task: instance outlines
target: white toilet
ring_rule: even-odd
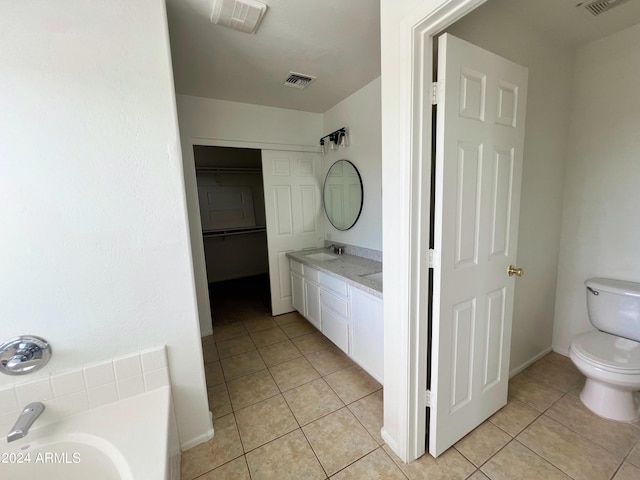
[[[600,331],[582,334],[572,339],[570,347],[570,358],[587,379],[580,396],[584,405],[599,416],[617,421],[632,422],[639,418],[640,402],[640,283],[602,278],[592,278],[585,281],[589,321]]]

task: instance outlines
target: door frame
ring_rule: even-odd
[[[429,270],[428,255],[430,230],[432,145],[432,115],[431,96],[433,73],[433,53],[434,37],[487,0],[432,0],[421,2],[407,2],[399,8],[393,0],[382,0],[382,122],[383,140],[382,157],[383,191],[391,192],[383,200],[383,257],[385,282],[392,288],[385,289],[384,316],[385,339],[384,354],[385,358],[384,425],[381,433],[385,441],[404,462],[410,462],[425,454],[427,417],[426,408],[428,346]]]
[[[200,332],[200,336],[212,335],[212,317],[209,299],[209,293],[205,262],[204,245],[200,213],[193,146],[209,146],[243,148],[247,148],[263,150],[275,150],[317,152],[317,145],[299,145],[258,142],[201,137],[190,137],[182,140],[183,160],[183,172],[187,201],[187,212],[191,251],[191,258],[190,258],[195,286]]]

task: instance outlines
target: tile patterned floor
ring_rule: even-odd
[[[273,318],[268,314],[268,299],[260,296],[249,301],[232,288],[214,307],[215,326],[213,335],[202,339],[210,407],[214,418],[215,438],[182,454],[182,480],[245,479],[338,479],[430,479],[511,480],[515,479],[640,480],[640,423],[626,424],[608,421],[595,416],[583,406],[578,397],[584,379],[567,357],[551,353],[511,380],[508,404],[436,460],[427,454],[409,465],[403,464],[383,442],[380,433],[382,422],[382,387],[295,312]]]

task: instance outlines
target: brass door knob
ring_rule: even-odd
[[[509,276],[511,276],[516,275],[520,277],[523,276],[524,272],[523,268],[519,268],[514,266],[515,265],[509,265],[507,272]]]

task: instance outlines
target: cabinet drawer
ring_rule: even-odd
[[[290,270],[300,275],[303,275],[303,265],[300,263],[294,260],[290,259]]]
[[[328,338],[337,346],[346,353],[349,354],[349,326],[343,321],[324,307],[321,309],[322,323],[322,333]]]
[[[335,313],[345,318],[349,318],[349,309],[347,300],[334,295],[323,289],[321,292],[321,300],[322,306],[331,310]]]
[[[322,272],[320,274],[320,284],[327,289],[332,291],[344,297],[347,297],[348,293],[347,283],[344,281],[332,276],[326,274]]]
[[[304,265],[302,265],[305,279],[309,279],[317,283],[319,283],[320,279],[320,272],[317,270],[311,267]]]

